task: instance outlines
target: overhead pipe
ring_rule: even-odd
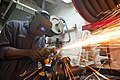
[[[37,12],[37,10],[31,7],[19,2],[19,0],[11,0],[7,8],[2,17],[3,20],[4,18],[11,7],[13,3],[19,4],[20,5],[33,11]]]
[[[11,0],[5,12],[3,13],[2,14],[2,18],[3,20],[5,16],[11,7],[13,3],[13,1]]]

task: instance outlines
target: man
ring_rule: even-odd
[[[46,13],[42,12],[40,13],[36,12],[36,14],[33,18],[31,22],[26,21],[22,21],[12,20],[7,22],[4,27],[0,35],[0,80],[22,80],[22,79],[19,75],[26,71],[32,70],[33,69],[37,67],[38,65],[37,60],[38,62],[38,60],[42,62],[45,58],[46,55],[48,55],[47,53],[45,54],[41,53],[40,50],[40,49],[44,47],[45,43],[45,34],[50,31],[52,23],[48,20],[51,17]],[[33,78],[29,79],[27,80],[33,80]]]

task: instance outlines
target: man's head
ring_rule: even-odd
[[[46,12],[45,11],[43,12],[36,12],[34,16],[33,17],[32,21],[30,23],[30,31],[31,31],[33,35],[38,36],[42,36],[46,33],[50,31],[52,27],[52,24],[49,19],[50,19],[50,15]]]

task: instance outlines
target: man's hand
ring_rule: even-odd
[[[30,52],[29,57],[32,58],[33,61],[40,61],[41,62],[45,60],[43,59],[47,59],[49,54],[50,54],[49,50],[48,50],[44,48],[40,49],[38,49],[32,50]]]

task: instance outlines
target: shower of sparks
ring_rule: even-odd
[[[94,34],[90,34],[92,35],[86,39],[82,41],[78,41],[74,43],[69,45],[62,48],[64,50],[65,49],[69,49],[83,46],[94,45],[92,44],[106,43],[114,44],[116,42],[120,42],[120,18],[119,18],[116,20],[111,22],[111,23],[104,26],[102,27],[108,27],[104,29],[99,30],[101,29],[97,30],[99,31],[94,32]]]

